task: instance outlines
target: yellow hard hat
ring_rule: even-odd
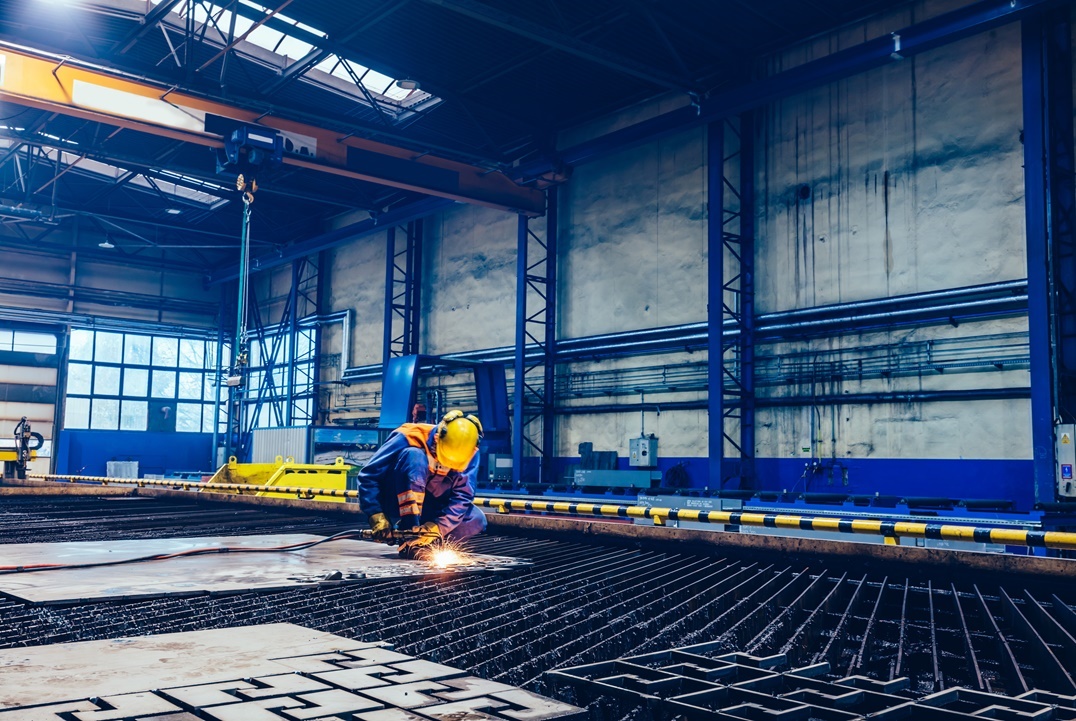
[[[474,455],[483,432],[479,419],[473,415],[466,415],[460,410],[450,410],[442,419],[437,428],[436,437],[435,453],[438,463],[453,470],[461,471],[465,469]]]

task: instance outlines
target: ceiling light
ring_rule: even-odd
[[[398,79],[395,84],[398,88],[408,90],[416,90],[420,88],[420,84],[417,80],[409,79]]]
[[[176,215],[181,214],[182,210],[175,208],[169,208],[165,210],[167,214]]]
[[[107,249],[112,249],[116,247],[109,238],[107,238],[98,244],[100,248]]]

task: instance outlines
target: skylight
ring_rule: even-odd
[[[170,196],[215,210],[230,202],[225,196],[230,190],[223,186],[169,170],[157,170],[147,173],[134,174],[127,182],[141,190]],[[50,162],[56,162],[59,152],[59,163],[70,168],[70,172],[84,174],[115,181],[134,172],[120,166],[86,157],[74,152],[47,147],[40,147],[41,152]],[[0,148],[9,148],[17,141],[7,138],[0,138]],[[24,129],[0,125],[0,131],[20,132]],[[60,141],[57,136],[38,132],[39,137]],[[70,144],[78,145],[72,141],[64,141]]]
[[[175,182],[176,180],[221,192],[226,189],[191,177],[167,171],[159,171],[153,175],[136,174],[127,183],[150,192],[159,192],[178,198],[207,206],[213,210],[229,202],[225,198]],[[108,163],[81,156],[75,153],[48,148],[42,148],[43,154],[51,161],[55,162],[57,152],[60,152],[60,164],[71,167],[71,172],[80,172],[113,180],[117,180],[131,172],[125,168]],[[174,180],[164,180],[170,176]]]
[[[199,25],[208,25],[216,31],[218,44],[223,46],[230,34],[235,38],[244,38],[234,46],[239,50],[257,48],[272,54],[268,64],[278,70],[306,57],[318,48],[306,39],[328,39],[328,33],[298,21],[252,0],[240,0],[241,4],[259,13],[272,16],[272,28],[268,22],[258,25],[251,19],[212,2],[205,1],[193,4],[193,19]],[[300,76],[299,81],[317,85],[333,91],[345,93],[357,102],[376,108],[382,116],[397,124],[417,117],[419,112],[430,109],[442,100],[416,87],[408,89],[399,87],[397,79],[351,60],[330,54]],[[170,14],[186,19],[187,3],[180,3]],[[245,52],[251,60],[265,62],[256,52]],[[284,32],[279,29],[281,25],[290,25],[294,32]],[[205,33],[206,40],[212,39],[213,33]],[[161,0],[150,0],[155,5]]]

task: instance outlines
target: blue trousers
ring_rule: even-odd
[[[431,498],[423,509],[421,518],[417,519],[412,515],[401,518],[393,505],[395,498],[385,493],[385,497],[382,501],[382,507],[386,510],[386,514],[392,523],[402,530],[415,527],[422,523],[436,521],[445,508]],[[471,505],[460,524],[449,533],[446,540],[455,541],[460,541],[483,532],[487,526],[487,521],[485,515],[478,507]]]
[[[446,540],[453,541],[460,541],[478,534],[484,531],[487,526],[487,521],[483,512],[477,506],[471,506],[468,512],[459,525],[448,534]],[[425,511],[423,515],[425,520]]]

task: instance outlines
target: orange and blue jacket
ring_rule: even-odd
[[[401,527],[407,527],[409,520],[413,525],[432,521],[437,523],[443,537],[455,529],[472,509],[479,459],[477,450],[464,472],[446,469],[438,464],[433,452],[434,424],[410,423],[396,429],[359,472],[360,507],[367,514],[383,513],[393,520],[402,519]]]

